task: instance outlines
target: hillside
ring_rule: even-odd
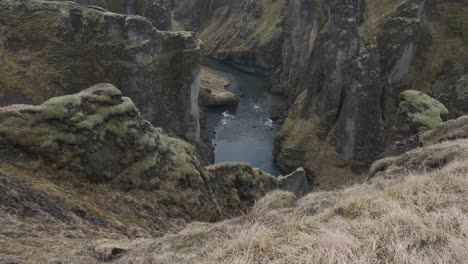
[[[2,163],[0,167],[1,187],[9,189],[0,201],[2,230],[0,234],[0,260],[23,263],[55,263],[59,262],[72,263],[314,263],[464,263],[467,257],[466,247],[468,231],[467,205],[468,191],[468,143],[465,138],[457,141],[441,143],[415,150],[404,155],[404,160],[383,160],[386,170],[379,165],[378,173],[366,182],[335,191],[317,191],[298,200],[292,193],[276,191],[259,200],[251,210],[243,216],[217,223],[186,223],[157,217],[148,213],[148,205],[130,194],[112,191],[101,187],[97,189],[91,185],[75,182],[64,183],[43,173],[34,173],[29,166],[20,168]],[[430,158],[433,153],[446,153],[445,159],[437,160]],[[417,163],[421,165],[412,167],[407,165]]]

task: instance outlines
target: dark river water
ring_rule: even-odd
[[[273,160],[273,143],[275,135],[279,129],[279,125],[270,118],[278,113],[279,109],[284,108],[285,102],[283,98],[279,96],[274,96],[267,91],[269,83],[261,76],[245,72],[226,64],[210,60],[204,60],[204,66],[218,71],[231,78],[231,85],[227,88],[240,96],[240,102],[238,106],[233,108],[222,108],[208,109],[206,115],[204,133],[206,135],[211,135],[214,148],[215,163],[222,162],[247,162],[277,177],[280,173]]]

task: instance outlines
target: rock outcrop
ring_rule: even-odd
[[[252,168],[249,164],[243,163],[220,163],[206,167],[208,172],[209,172],[211,185],[216,197],[220,197],[219,203],[220,205],[228,215],[238,215],[240,211],[244,211],[253,205],[255,201],[262,197],[268,192],[278,188],[278,181],[272,176],[267,174],[256,168]]]
[[[148,122],[143,119],[130,98],[122,96],[121,92],[110,84],[100,84],[74,95],[52,98],[40,106],[16,105],[0,108],[0,137],[10,144],[18,147],[43,160],[45,165],[82,174],[91,182],[109,184],[118,189],[127,190],[141,189],[154,193],[163,210],[169,215],[181,214],[195,218],[208,220],[217,214],[215,202],[211,196],[205,177],[194,150],[190,144],[167,136],[159,128],[155,128]]]
[[[165,0],[72,0],[72,1],[84,6],[94,6],[103,8],[112,12],[123,14],[132,15],[139,15],[148,18],[150,21],[158,30],[169,31],[172,29],[171,13],[170,11],[171,7],[169,2]],[[50,1],[71,1],[69,0],[47,0]]]
[[[313,181],[312,177],[308,176],[303,168],[298,168],[292,173],[283,177],[279,181],[279,188],[284,191],[292,192],[295,196],[295,197],[300,198],[306,195],[312,191],[313,187]]]
[[[122,93],[111,84],[98,84],[77,94],[53,98],[38,106],[26,105],[13,105],[0,108],[0,147],[1,161],[8,161],[8,156],[21,157],[14,151],[27,153],[27,156],[40,161],[41,170],[53,169],[73,173],[75,180],[104,185],[119,191],[146,193],[158,207],[159,213],[168,217],[178,217],[208,221],[218,220],[224,217],[239,215],[266,193],[277,188],[278,184],[275,178],[247,164],[218,164],[206,168],[202,167],[194,147],[188,143],[168,136],[159,128],[154,127],[144,119],[130,98],[122,96]]]
[[[146,19],[140,16],[131,16],[112,13],[98,7],[84,7],[71,2],[58,2],[27,0],[23,1],[7,0],[0,2],[0,90],[0,101],[2,105],[17,103],[30,103],[39,104],[52,97],[75,93],[96,83],[109,82],[119,87],[126,96],[130,96],[135,102],[145,119],[175,135],[192,140],[199,139],[198,114],[198,95],[199,65],[201,53],[199,41],[189,32],[160,32]]]
[[[398,109],[396,122],[392,130],[392,133],[388,141],[392,144],[387,146],[383,156],[395,156],[420,146],[420,135],[425,132],[434,128],[439,124],[447,117],[449,113],[446,107],[438,101],[419,91],[412,90],[408,90],[400,94],[400,104]]]

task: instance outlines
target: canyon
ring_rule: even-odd
[[[468,161],[468,2],[462,0],[75,0],[0,0],[0,192],[0,263],[416,263],[462,263],[468,258],[464,249],[468,235],[466,211]]]

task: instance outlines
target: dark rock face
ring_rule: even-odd
[[[315,124],[308,133],[313,133],[312,137],[317,137],[313,145],[302,147],[305,156],[307,152],[319,151],[318,141],[326,141],[329,145],[335,146],[335,150],[342,159],[366,163],[370,162],[375,156],[383,150],[383,126],[381,100],[383,92],[379,77],[379,59],[376,47],[372,46],[360,46],[360,37],[358,33],[359,19],[362,15],[362,9],[360,4],[353,1],[331,1],[324,4],[324,9],[329,11],[326,22],[319,32],[312,51],[308,59],[307,70],[308,76],[305,80],[306,91],[300,97],[301,103],[293,105],[294,111],[297,115],[291,116],[295,121],[287,122],[289,125],[284,126],[280,135],[285,135],[285,143],[277,145],[277,157],[281,159],[282,154],[296,148],[304,143],[298,141],[291,145],[287,143],[287,134],[298,129],[297,125],[310,122]],[[316,171],[316,165],[308,165],[307,170]],[[287,166],[287,160],[278,162],[289,168],[295,165]]]
[[[303,168],[299,168],[290,174],[285,176],[285,177],[280,179],[279,184],[279,188],[284,191],[292,192],[295,196],[295,197],[300,198],[306,195],[312,191],[313,187],[313,182],[310,176],[306,175],[306,173]]]
[[[153,25],[159,30],[170,31],[172,28],[171,16],[169,3],[165,0],[72,0],[72,1],[84,6],[92,6],[101,7],[108,10],[112,12],[123,14],[132,15],[139,15],[148,18]],[[60,1],[71,1],[69,0],[57,0]],[[58,1],[56,0],[48,0],[51,1]]]
[[[199,64],[201,53],[199,41],[190,33],[186,32],[175,33],[158,31],[143,17],[122,15],[108,12],[99,8],[86,8],[70,2],[24,1],[0,1],[0,50],[0,60],[6,62],[0,64],[2,75],[0,82],[0,101],[7,100],[11,103],[30,101],[38,105],[51,97],[67,94],[72,94],[97,83],[110,82],[122,89],[123,93],[133,99],[144,117],[157,126],[162,127],[172,134],[191,140],[197,140],[199,136],[198,114],[198,94]]]
[[[303,84],[304,79],[308,74],[306,67],[315,45],[320,32],[323,26],[323,19],[324,21],[322,6],[320,1],[308,0],[309,1],[299,0],[293,0],[289,2],[284,26],[285,30],[284,40],[282,44],[282,56],[281,67],[278,72],[279,72],[278,82],[274,88],[276,92],[285,94],[293,98],[299,94],[305,87]]]
[[[367,166],[383,152],[402,142],[394,137],[395,133],[413,138],[413,143],[406,141],[411,149],[420,142],[416,136],[421,130],[393,132],[392,127],[398,127],[397,122],[406,122],[398,115],[399,96],[401,92],[409,89],[426,90],[433,88],[429,94],[446,105],[454,117],[463,114],[462,105],[467,105],[462,74],[467,52],[465,41],[458,33],[466,24],[466,11],[467,5],[458,1],[426,1],[416,0],[394,1],[353,0],[331,1],[289,1],[288,13],[286,19],[282,67],[279,71],[278,90],[295,101],[275,144],[275,156],[282,169],[288,172],[299,166],[313,172],[319,180],[333,175],[325,171],[324,166],[344,168],[334,174],[353,175],[358,167]],[[445,108],[437,114],[437,123],[442,122],[441,116],[445,117],[448,113]],[[441,77],[438,84],[436,79],[444,65],[451,65]],[[445,44],[452,47],[451,54],[441,52]],[[422,127],[414,119],[407,126]],[[438,57],[437,62],[432,59],[435,53]],[[404,146],[398,153],[407,150]],[[424,129],[432,129],[432,124]],[[427,119],[435,120],[433,115]],[[444,34],[432,34],[437,31]]]
[[[422,22],[421,18],[423,13],[425,1],[421,0],[409,0],[402,3],[395,12],[385,23],[382,30],[377,39],[378,43],[383,75],[382,77],[385,81],[386,94],[395,98],[397,98],[400,92],[401,81],[409,71],[411,66],[415,59],[416,55],[431,44],[431,34]]]

